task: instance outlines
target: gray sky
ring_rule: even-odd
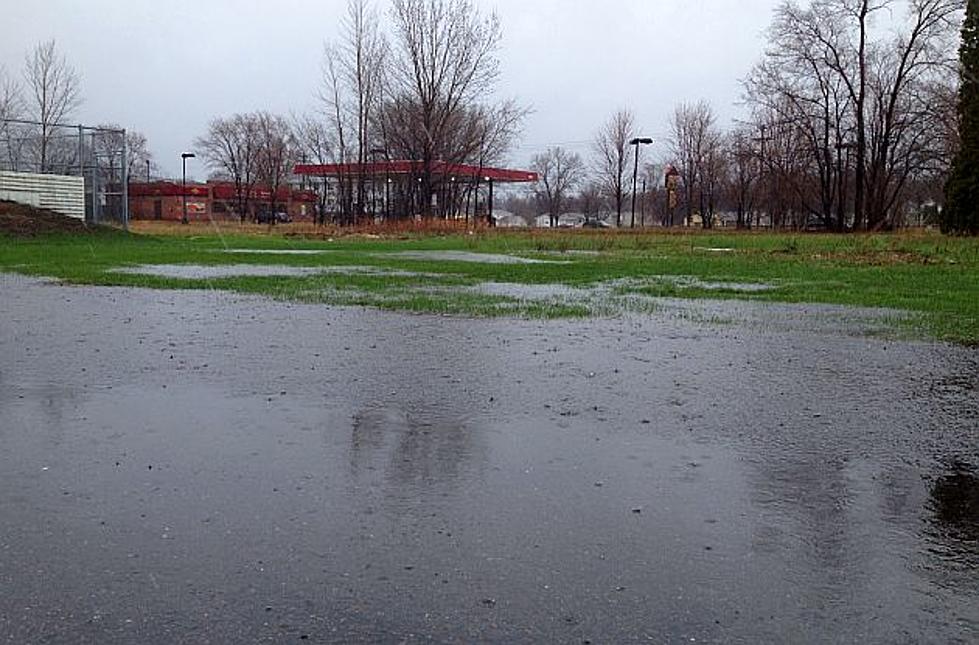
[[[82,76],[84,103],[74,120],[89,124],[113,122],[145,132],[158,164],[172,176],[179,172],[179,156],[214,116],[260,108],[287,114],[314,108],[324,40],[334,39],[346,0],[34,0],[1,0],[3,20],[0,29],[0,65],[19,77],[25,52],[37,42],[53,38]],[[475,0],[484,11],[497,11],[503,25],[501,96],[514,97],[534,109],[511,165],[526,166],[533,153],[556,143],[584,154],[595,131],[617,107],[633,108],[644,133],[661,140],[666,135],[668,117],[675,103],[703,98],[712,102],[725,123],[739,114],[740,80],[762,53],[764,30],[778,0]]]

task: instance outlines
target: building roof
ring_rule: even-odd
[[[359,164],[297,164],[294,170],[295,174],[321,176],[357,176],[364,175],[376,178],[411,175],[420,175],[424,168],[424,162],[404,160],[402,161],[389,161]],[[439,176],[446,176],[467,179],[505,183],[529,183],[538,181],[538,174],[531,171],[474,166],[465,164],[455,164],[439,161],[432,164],[432,174]]]
[[[205,184],[197,183],[188,183],[185,187],[182,183],[167,181],[157,181],[146,183],[132,182],[128,188],[130,196],[137,197],[180,197],[185,195],[190,198],[211,198],[221,200],[231,200],[235,198],[236,192],[234,184],[230,182],[216,181],[210,181]],[[286,186],[281,186],[276,193],[276,200],[281,201],[288,201],[314,202],[318,199],[313,191],[293,190]],[[271,191],[268,187],[256,185],[251,188],[249,199],[257,201],[271,201]]]

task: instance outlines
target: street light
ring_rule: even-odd
[[[187,159],[196,157],[195,153],[181,153],[182,165],[182,224],[188,224],[189,222],[187,208],[186,179],[186,163]]]
[[[636,202],[637,194],[638,164],[641,145],[649,145],[653,143],[653,139],[648,137],[638,137],[630,140],[630,144],[636,147],[635,151],[633,185],[632,196],[631,219],[631,228],[635,229]]]
[[[384,155],[385,161],[389,161],[387,149],[382,147],[376,147],[369,150],[373,158],[373,167],[371,171],[371,183],[374,205],[373,207],[375,219],[376,217],[376,209],[377,191],[376,187],[377,179],[377,174],[378,155]],[[386,218],[388,193],[387,192],[387,182],[385,182],[384,213]],[[387,180],[388,170],[388,165],[386,162],[385,166],[385,177]]]
[[[485,179],[488,183],[489,188],[488,205],[488,217],[487,224],[491,228],[495,226],[495,221],[493,216],[494,206],[494,178],[486,175]]]

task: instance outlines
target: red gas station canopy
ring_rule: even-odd
[[[420,175],[424,168],[424,161],[386,161],[361,164],[300,164],[295,166],[294,174],[318,176],[357,176],[364,175],[376,178],[389,178],[393,176]],[[462,164],[451,164],[444,162],[433,162],[432,167],[433,175],[505,183],[522,183],[537,182],[538,174],[530,171],[482,167]]]

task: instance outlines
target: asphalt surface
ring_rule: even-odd
[[[670,313],[572,321],[473,320],[288,304],[222,293],[66,287],[0,274],[0,643],[625,642],[972,643],[979,639],[979,351],[936,343],[898,342],[862,335],[845,316],[822,310],[812,327],[812,309],[717,303],[711,312],[753,312],[722,324]]]

